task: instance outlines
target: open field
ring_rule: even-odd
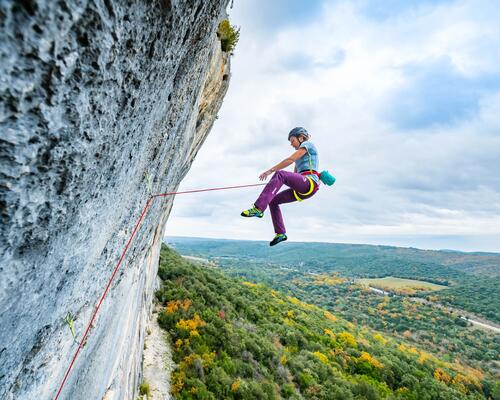
[[[441,290],[447,288],[447,286],[439,285],[427,282],[416,280],[389,277],[384,278],[370,279],[360,279],[356,281],[364,285],[378,288],[389,291],[401,292],[426,291],[436,291]]]

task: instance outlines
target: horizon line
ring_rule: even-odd
[[[440,249],[422,248],[410,246],[402,246],[383,244],[356,243],[344,242],[332,242],[310,241],[300,241],[288,240],[289,243],[294,243],[298,244],[303,243],[326,244],[334,244],[356,246],[390,247],[404,249],[411,249],[423,251],[451,252],[464,254],[481,255],[489,255],[500,256],[500,252],[488,251],[468,251],[444,248]],[[162,239],[173,238],[181,238],[196,239],[226,241],[256,242],[262,242],[266,243],[269,241],[263,240],[240,239],[218,238],[194,236],[172,235],[164,235]]]

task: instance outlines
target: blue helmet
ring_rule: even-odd
[[[288,137],[288,139],[289,141],[292,136],[298,137],[299,135],[303,135],[309,138],[310,136],[306,129],[302,127],[295,127],[289,132]]]

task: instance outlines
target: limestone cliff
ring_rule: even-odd
[[[141,212],[150,194],[176,190],[213,123],[229,83],[229,61],[216,36],[217,22],[224,17],[227,0],[197,0],[123,1],[113,0],[9,1],[0,1],[0,278],[0,399],[49,399],[54,397],[77,346],[64,319],[68,312],[73,313],[76,339],[80,337]],[[159,248],[173,198],[156,198],[143,221],[97,317],[88,340],[78,357],[60,398],[69,399],[133,399],[140,377],[145,323],[148,317],[158,263]]]

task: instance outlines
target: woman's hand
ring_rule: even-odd
[[[276,171],[283,169],[287,167],[303,156],[306,152],[306,148],[299,148],[298,150],[294,152],[291,156],[277,164],[277,165],[266,171],[262,173],[259,177],[260,181],[266,180],[269,175]]]
[[[262,181],[267,179],[267,177],[273,172],[270,170],[268,170],[264,172],[259,176],[260,181],[261,180]]]

